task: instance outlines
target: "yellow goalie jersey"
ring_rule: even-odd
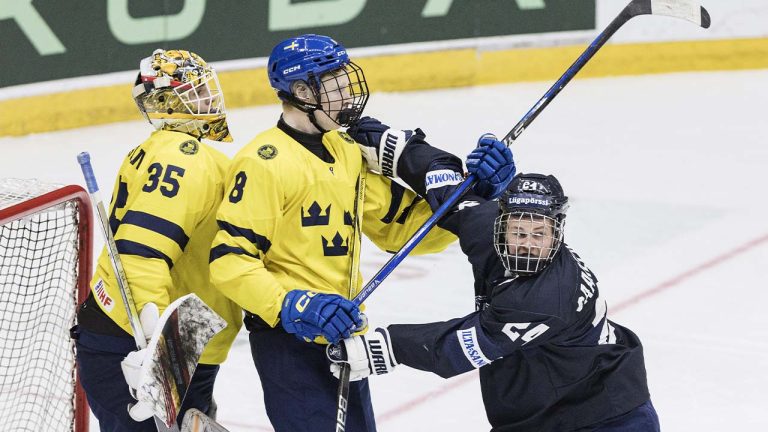
[[[242,323],[242,310],[234,303],[216,291],[210,283],[208,261],[211,243],[217,231],[215,214],[224,192],[224,176],[229,162],[226,156],[186,134],[172,131],[155,131],[150,138],[131,151],[121,165],[113,192],[110,208],[109,221],[133,297],[139,312],[148,301],[157,304],[161,312],[174,300],[189,293],[194,293],[227,321],[227,327],[210,341],[199,361],[205,364],[219,364],[225,360],[229,349]],[[132,333],[106,249],[100,255],[91,287],[94,297],[102,310],[127,333]]]
[[[362,232],[382,250],[397,251],[432,214],[428,204],[411,191],[403,188],[380,175],[366,173],[358,144],[344,132],[332,131],[322,136],[322,143],[333,158],[333,163],[326,163],[276,126],[257,136],[236,155],[229,169],[226,192],[217,216],[219,228],[210,255],[212,281],[219,290],[246,310],[257,315],[272,327],[278,324],[283,296],[292,289],[304,289],[326,293],[335,293],[351,299],[360,290],[363,280],[355,263],[359,258],[359,234],[354,221],[362,219]],[[457,238],[441,228],[434,228],[412,253],[438,253]],[[364,185],[364,204],[360,204],[358,184]]]

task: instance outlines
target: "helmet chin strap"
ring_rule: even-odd
[[[308,112],[308,117],[311,123],[323,134],[328,132],[331,130],[327,130],[320,125],[316,118],[315,113],[319,108],[315,108]]]
[[[316,110],[323,111],[319,103],[317,104],[311,104],[303,101],[292,94],[284,91],[278,91],[278,96],[299,110],[306,113],[312,125],[323,134],[331,131],[322,127],[319,123],[315,115]]]

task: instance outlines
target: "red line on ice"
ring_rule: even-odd
[[[682,273],[634,296],[617,304],[609,309],[610,313],[615,313],[638,303],[648,298],[677,285],[684,281],[705,271],[718,266],[760,245],[768,240],[768,233],[761,236],[739,246],[727,252],[721,254]]]

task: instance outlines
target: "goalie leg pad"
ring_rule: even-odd
[[[219,365],[198,364],[190,383],[187,393],[183,401],[179,414],[178,420],[180,421],[188,410],[196,409],[208,414],[213,402],[213,392],[215,380],[220,369]]]
[[[223,426],[215,422],[216,421],[199,410],[195,409],[191,409],[185,414],[182,425],[181,432],[229,432]]]

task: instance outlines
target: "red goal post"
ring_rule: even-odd
[[[92,210],[88,193],[79,186],[56,187],[33,180],[0,179],[0,416],[3,420],[4,430],[35,431],[64,431],[89,432],[89,412],[85,395],[79,382],[75,361],[75,346],[69,335],[69,330],[75,323],[76,307],[88,296],[92,265]]]

